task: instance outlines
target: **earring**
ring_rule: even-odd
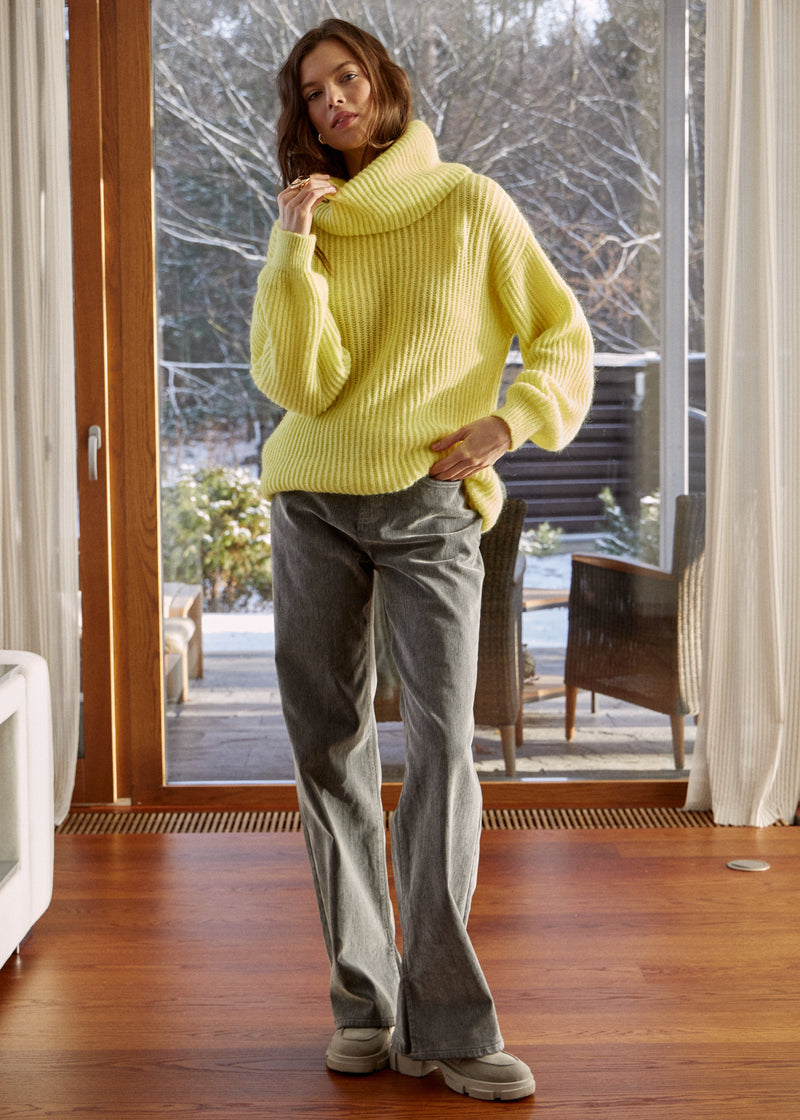
[[[325,142],[321,134],[322,133],[318,133],[318,139],[320,144],[324,146]]]

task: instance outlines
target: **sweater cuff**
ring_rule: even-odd
[[[273,235],[274,243],[271,264],[277,270],[297,272],[308,272],[311,268],[311,264],[316,246],[316,238],[314,234],[305,235],[284,231],[278,226]]]
[[[511,435],[511,444],[509,450],[514,451],[530,438],[530,413],[525,409],[507,404],[490,414],[496,416],[504,421]]]

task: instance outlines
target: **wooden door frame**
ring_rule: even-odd
[[[75,252],[76,350],[79,429],[103,415],[104,440],[99,481],[81,488],[82,536],[92,535],[92,550],[82,549],[85,630],[91,627],[91,650],[84,649],[84,691],[86,695],[86,747],[74,803],[128,803],[152,807],[285,809],[297,807],[295,783],[213,784],[166,784],[159,479],[159,382],[157,365],[153,119],[150,0],[68,0],[69,10]],[[678,806],[685,802],[687,782],[668,778],[661,781],[496,781],[482,783],[485,807]],[[396,806],[401,784],[385,783],[382,791],[387,808]]]
[[[93,636],[81,651],[82,692],[89,702],[83,704],[84,752],[77,764],[74,799],[83,803],[115,800],[115,763],[113,622],[110,567],[111,539],[109,494],[111,484],[108,453],[108,355],[106,321],[104,203],[103,195],[102,104],[100,85],[100,34],[98,0],[76,0],[69,9],[70,57],[70,136],[73,209],[74,279],[74,308],[79,499],[81,533],[79,549],[82,629]],[[104,445],[99,450],[97,480],[88,480],[88,428],[98,424]]]
[[[79,766],[75,802],[112,803],[136,799],[136,790],[163,785],[163,704],[158,467],[158,394],[155,327],[155,274],[149,0],[68,0],[76,337],[76,390],[79,433],[102,414],[103,441],[97,483],[81,482],[81,579],[84,625],[84,757]]]

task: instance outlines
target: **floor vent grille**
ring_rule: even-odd
[[[281,833],[301,831],[300,814],[296,811],[131,811],[73,811],[56,830],[58,835],[86,835],[172,833]],[[657,808],[488,809],[483,811],[483,829],[488,830],[524,830],[702,828],[716,827],[710,811],[700,812],[663,807]],[[393,814],[386,812],[387,828]]]

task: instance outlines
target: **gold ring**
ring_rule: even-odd
[[[294,179],[289,185],[290,188],[299,189],[304,187],[308,185],[311,179],[310,175],[303,177],[299,177]]]

